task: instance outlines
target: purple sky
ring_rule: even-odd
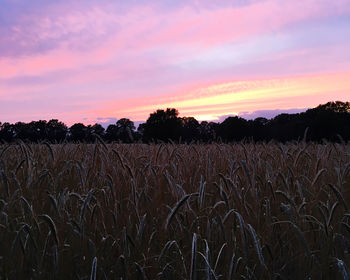
[[[256,111],[266,115],[277,111],[300,110],[333,100],[350,101],[350,0],[280,0],[258,1],[241,0],[221,1],[158,1],[54,0],[0,0],[0,122],[10,122],[57,118],[69,124],[76,122],[92,123],[97,122],[107,122],[124,117],[130,118],[135,121],[145,120],[153,110],[176,107],[182,115],[193,116],[200,120],[219,120],[223,116],[237,114],[243,116],[254,115]]]

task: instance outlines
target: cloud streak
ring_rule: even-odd
[[[281,108],[278,110],[288,110],[292,108],[301,108],[301,109],[313,107],[330,100],[347,100],[350,90],[350,72],[337,72],[335,73],[329,73],[313,75],[293,76],[288,76],[269,79],[256,79],[217,84],[202,87],[184,92],[175,92],[166,96],[158,96],[146,100],[136,99],[126,99],[122,102],[117,101],[102,105],[103,109],[93,113],[97,114],[118,112],[121,116],[125,116],[135,119],[146,119],[149,113],[158,109],[164,109],[168,107],[177,108],[183,116],[193,115],[199,119],[218,120],[222,115],[239,114],[247,115],[249,112],[267,109],[272,111],[276,108]]]

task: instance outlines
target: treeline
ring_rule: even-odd
[[[19,139],[26,142],[39,142],[46,141],[51,143],[70,142],[84,142],[93,143],[98,137],[108,142],[119,141],[125,143],[168,141],[181,142],[190,142],[194,141],[207,142],[213,142],[218,141],[229,142],[245,140],[250,141],[267,141],[274,140],[283,142],[288,141],[305,139],[311,141],[350,141],[350,103],[338,101],[325,104],[298,114],[281,114],[272,119],[268,119],[260,117],[250,121],[239,117],[229,117],[220,123],[203,121],[199,123],[194,117],[179,117],[177,109],[158,110],[150,115],[146,122],[139,125],[138,130],[130,119],[123,118],[112,124],[105,129],[99,124],[89,125],[78,123],[68,127],[57,119],[33,121],[29,123],[18,122],[14,124],[0,122],[0,141],[9,143]]]

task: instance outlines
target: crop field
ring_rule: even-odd
[[[93,144],[25,144],[21,142],[11,145],[0,145],[0,279],[206,279],[350,279],[350,144],[318,144],[307,143],[227,144],[107,144],[100,142]]]

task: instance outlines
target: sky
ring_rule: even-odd
[[[262,116],[270,117],[282,112],[297,112],[331,101],[350,101],[350,0],[223,0],[219,1],[199,0],[36,0],[0,0],[0,122],[6,122],[58,119],[69,125],[80,121],[86,124],[101,123],[110,123],[124,117],[136,121],[145,121],[156,109],[177,108],[181,116],[193,116],[199,120],[221,121],[226,116],[237,115],[247,118]]]

